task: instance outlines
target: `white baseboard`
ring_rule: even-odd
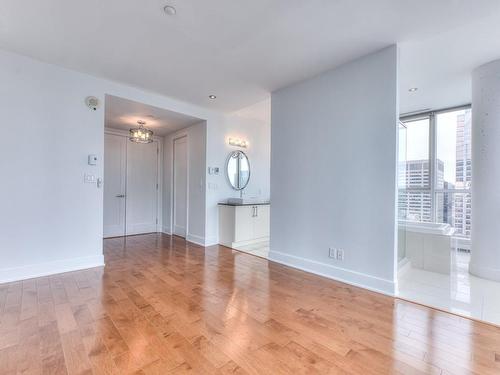
[[[154,224],[135,224],[133,225],[127,225],[127,235],[136,235],[141,234],[152,233],[157,232],[157,226]]]
[[[244,241],[234,242],[228,247],[235,248],[241,247],[243,246],[254,245],[262,243],[269,243],[269,237],[261,237],[263,238],[259,238],[251,240]]]
[[[480,278],[482,278],[494,281],[500,281],[500,269],[485,266],[476,264],[473,260],[469,264],[469,273]]]
[[[163,226],[162,229],[162,233],[169,235],[171,235],[171,232],[169,227]]]
[[[97,255],[95,256],[85,257],[54,261],[12,268],[6,268],[0,269],[0,283],[10,282],[28,279],[56,274],[85,269],[104,266],[104,255]]]
[[[305,271],[342,282],[348,284],[390,296],[395,296],[395,291],[396,283],[393,281],[346,269],[304,258],[291,255],[276,251],[270,251],[269,255],[269,259],[278,263]]]
[[[200,236],[192,234],[188,234],[186,238],[187,241],[190,242],[194,243],[201,246],[205,246],[205,238],[202,236]]]
[[[215,236],[211,236],[213,237],[209,237],[205,238],[205,247],[212,246],[219,244],[218,238]]]

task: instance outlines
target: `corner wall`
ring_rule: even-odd
[[[277,91],[272,94],[271,157],[271,259],[301,269],[393,295],[395,283],[395,261],[396,167],[398,107],[397,48],[393,46],[344,65],[321,75]],[[345,249],[344,261],[329,259],[329,247]]]

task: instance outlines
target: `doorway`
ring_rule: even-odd
[[[157,232],[158,220],[158,173],[159,141],[154,141],[147,144],[131,143],[126,136],[121,134],[105,133],[104,160],[104,222],[103,233],[105,238],[146,233]]]
[[[173,140],[173,213],[173,234],[181,237],[186,238],[188,221],[188,188],[189,184],[188,177],[188,148],[187,136],[182,136]]]

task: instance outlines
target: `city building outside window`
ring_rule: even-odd
[[[400,220],[443,223],[448,223],[455,229],[455,237],[470,238],[472,205],[470,189],[471,185],[471,110],[468,106],[455,109],[431,112],[401,119],[399,141],[398,183],[399,190],[398,205]]]

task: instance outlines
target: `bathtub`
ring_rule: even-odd
[[[401,253],[405,252],[407,258],[410,262],[412,267],[445,274],[449,274],[451,267],[451,260],[452,238],[454,230],[449,224],[443,223],[430,223],[406,221],[399,221],[398,236],[399,234],[398,251]]]

